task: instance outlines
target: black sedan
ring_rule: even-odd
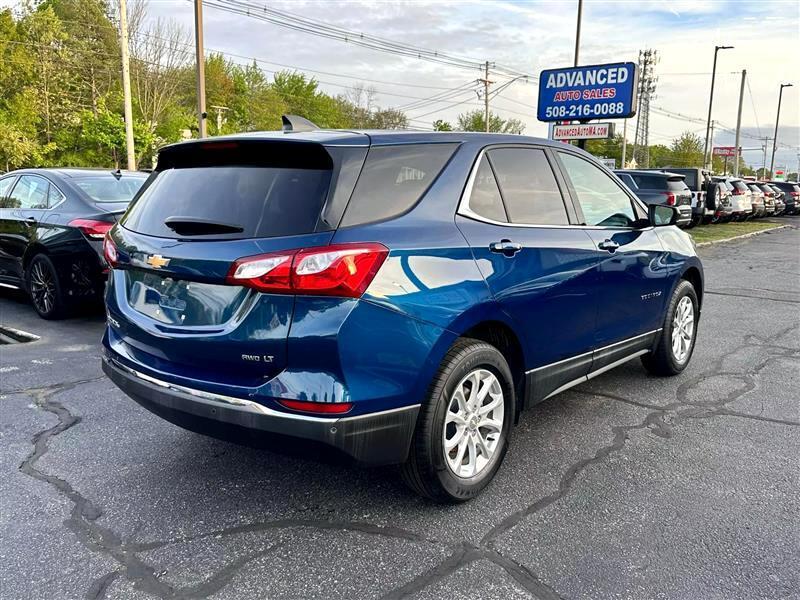
[[[27,291],[38,314],[45,319],[63,318],[80,305],[101,300],[105,281],[106,264],[102,256],[102,242],[105,234],[113,225],[147,178],[147,173],[88,169],[27,169],[15,171],[0,177],[0,287],[20,289]]]

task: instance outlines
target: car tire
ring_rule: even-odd
[[[472,499],[491,481],[499,468],[507,450],[516,406],[513,377],[505,358],[496,348],[480,340],[462,338],[455,342],[443,360],[430,386],[419,415],[408,458],[401,468],[402,479],[416,493],[440,503],[458,503]],[[471,396],[477,385],[480,390],[489,385],[483,399]],[[492,422],[492,428],[480,427],[480,422]],[[491,404],[496,406],[480,417],[481,409],[487,410]],[[457,417],[463,421],[463,426],[456,421]],[[453,444],[447,451],[446,444]]]
[[[25,282],[33,306],[40,317],[49,320],[64,318],[67,312],[59,280],[55,267],[49,257],[45,254],[38,254],[32,258],[27,267],[25,274]]]
[[[644,366],[650,373],[661,376],[672,376],[681,373],[686,367],[690,361],[696,341],[699,306],[697,295],[693,285],[688,280],[681,280],[677,286],[668,305],[663,324],[661,335],[653,352],[642,356],[641,360]],[[689,309],[691,317],[691,331],[687,333],[687,313]],[[682,341],[675,339],[681,337]]]

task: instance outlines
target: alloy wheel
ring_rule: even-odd
[[[38,261],[33,264],[30,274],[29,287],[32,300],[39,311],[46,314],[50,312],[54,306],[56,290],[54,278],[52,272],[44,265],[42,261]]]
[[[472,371],[459,382],[449,401],[445,418],[443,433],[444,454],[447,465],[454,475],[461,478],[469,478],[478,475],[487,467],[501,442],[505,414],[504,397],[502,387],[497,376],[489,370],[480,368]]]
[[[691,349],[694,332],[695,321],[694,314],[694,305],[692,301],[688,296],[684,296],[677,304],[673,320],[672,335],[672,351],[676,361],[682,363],[687,360]]]

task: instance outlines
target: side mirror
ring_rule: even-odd
[[[652,226],[664,226],[673,225],[678,221],[680,214],[677,208],[671,206],[656,204],[650,204],[648,207],[648,215],[649,221]]]

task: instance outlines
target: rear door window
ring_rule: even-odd
[[[33,175],[22,175],[10,194],[9,203],[11,208],[34,209],[44,209],[48,208],[49,181],[41,177]]]
[[[341,226],[349,226],[384,220],[403,214],[417,204],[452,156],[458,144],[440,144],[430,143],[387,146],[375,146],[370,149],[352,196],[345,211]]]
[[[520,224],[555,225],[567,225],[568,221],[565,205],[554,174],[543,150],[532,148],[498,148],[488,152],[489,159],[494,169],[510,222]]]
[[[11,208],[11,202],[9,196],[12,186],[16,178],[15,176],[11,176],[0,179],[0,208]]]
[[[636,219],[632,201],[621,185],[604,171],[590,162],[573,154],[565,152],[558,152],[559,156],[576,197],[581,207],[587,225],[593,226],[616,227],[630,227]]]
[[[484,154],[477,169],[469,201],[469,210],[480,216],[497,222],[508,222],[508,219],[498,185],[488,158]]]
[[[331,170],[281,167],[225,165],[171,168],[156,173],[123,219],[123,227],[139,233],[166,238],[206,235],[228,239],[272,237],[312,233],[327,195],[331,177]],[[186,223],[197,223],[197,227],[191,231]],[[183,228],[175,229],[177,223],[184,223]]]

